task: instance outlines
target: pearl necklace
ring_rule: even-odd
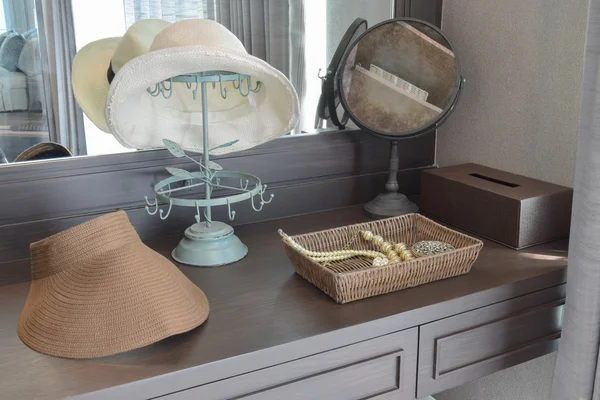
[[[374,259],[373,266],[380,266],[387,265],[390,261],[386,256],[386,255],[380,252],[368,250],[343,250],[324,252],[311,251],[305,248],[296,242],[281,230],[278,231],[283,240],[300,253],[317,262],[325,263],[335,261],[339,261],[359,256],[363,256]]]
[[[308,250],[296,242],[280,229],[278,232],[284,241],[297,251],[314,261],[326,265],[331,262],[337,261],[341,261],[355,257],[362,256],[374,259],[372,265],[376,267],[402,261],[409,261],[413,260],[417,257],[423,257],[437,254],[449,251],[456,250],[451,244],[438,241],[422,241],[414,244],[411,250],[407,244],[402,242],[394,244],[386,241],[380,235],[376,235],[370,231],[358,231],[346,245],[347,248],[355,239],[359,233],[365,241],[370,241],[380,248],[382,252],[367,250],[357,250],[345,249],[336,251],[320,252]]]

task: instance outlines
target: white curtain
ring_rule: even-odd
[[[126,26],[129,27],[135,22],[142,19],[155,18],[174,22],[178,20],[194,18],[207,18],[208,16],[206,11],[208,4],[213,1],[207,0],[124,0],[124,5]]]
[[[313,107],[305,107],[308,101],[306,88],[314,84],[314,82],[309,82],[308,79],[312,79],[306,75],[307,66],[305,56],[306,51],[305,18],[305,13],[304,0],[292,1],[290,3],[290,55],[289,78],[299,97],[301,110],[306,110],[312,108],[306,113],[310,115],[314,113]],[[303,132],[302,118],[300,123],[290,134],[297,134]],[[317,80],[316,86],[320,87],[321,81],[313,76],[312,78]]]
[[[69,148],[74,155],[86,155],[86,146],[82,112],[73,95],[71,80],[72,62],[76,52],[75,39],[71,0],[36,0],[36,6],[42,63],[42,69],[46,110],[47,111],[50,140],[60,143]]]
[[[161,18],[172,22],[183,19],[194,18],[210,18],[222,24],[235,34],[244,45],[248,53],[266,61],[294,81],[291,72],[299,73],[297,67],[292,67],[291,45],[293,38],[302,27],[298,27],[298,19],[295,14],[291,16],[289,0],[124,0],[126,25],[129,26],[140,19],[151,18]],[[303,3],[299,0],[293,0],[292,3]]]
[[[36,18],[35,13],[34,0],[3,0],[3,6],[7,30],[13,30],[20,33],[24,33],[29,30],[36,27]]]
[[[290,8],[288,0],[214,0],[209,2],[208,17],[222,24],[236,35],[244,45],[248,53],[266,61],[289,77],[290,73],[290,44],[291,40],[290,17]]]
[[[149,18],[161,18],[172,22],[189,18],[207,18],[217,21],[226,27],[238,37],[249,53],[265,61],[285,74],[293,85],[302,101],[306,82],[304,52],[305,35],[304,0],[124,0],[127,27],[140,19]]]

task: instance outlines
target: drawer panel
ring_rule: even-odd
[[[556,350],[561,330],[564,304],[565,284],[549,289],[424,325],[420,328],[418,396],[421,397],[442,391]]]
[[[402,350],[394,353],[383,355],[372,360],[360,362],[355,365],[319,374],[313,377],[304,379],[272,389],[241,397],[246,400],[293,400],[308,399],[317,394],[320,399],[365,399],[374,396],[398,391],[402,384],[400,372],[403,366]]]
[[[322,353],[235,377],[193,388],[166,396],[170,400],[199,399],[243,399],[247,400],[280,399],[292,400],[301,399],[384,399],[415,400],[418,329],[413,328]]]

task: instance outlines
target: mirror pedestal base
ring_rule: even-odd
[[[399,167],[398,144],[398,140],[392,140],[391,143],[389,165],[389,176],[386,185],[387,192],[381,193],[374,199],[367,203],[364,208],[368,216],[374,219],[380,219],[393,217],[411,213],[415,213],[419,210],[418,206],[407,198],[407,196],[398,192],[399,188],[397,177]]]
[[[364,208],[369,217],[376,219],[382,219],[411,213],[415,213],[419,211],[418,205],[408,199],[406,195],[395,192],[380,193],[376,198],[366,204]]]

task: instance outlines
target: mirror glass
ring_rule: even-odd
[[[44,158],[109,154],[133,151],[122,146],[112,136],[100,130],[83,114],[74,99],[70,81],[72,61],[76,52],[89,43],[105,38],[122,36],[130,25],[141,19],[158,18],[171,22],[191,18],[210,18],[226,26],[241,40],[249,53],[266,61],[284,73],[296,88],[301,102],[301,122],[293,134],[314,133],[327,126],[315,124],[317,106],[321,92],[319,69],[325,70],[348,26],[358,17],[364,18],[371,26],[394,16],[394,0],[241,0],[233,2],[228,0],[76,0],[57,2],[45,0],[3,0],[0,4],[0,152],[0,163],[13,163],[16,159],[28,161]],[[43,147],[31,148],[38,143],[44,143]]]
[[[322,89],[317,110],[317,114],[318,118],[315,122],[315,128],[321,127],[336,126],[343,130],[348,124],[348,115],[342,106],[339,96],[338,82],[336,75],[342,58],[348,46],[356,40],[368,27],[368,22],[362,18],[357,18],[347,29],[332,57],[328,67],[323,77]]]
[[[36,144],[49,139],[48,118],[46,110],[45,89],[41,67],[40,41],[35,6],[35,0],[14,0],[0,2],[0,164],[12,161],[24,150]]]
[[[392,138],[413,136],[433,128],[446,116],[453,106],[460,90],[461,78],[457,59],[449,43],[438,29],[424,22],[407,19],[395,19],[380,24],[369,29],[352,44],[344,56],[338,76],[342,102],[350,117],[358,126],[381,136]]]

